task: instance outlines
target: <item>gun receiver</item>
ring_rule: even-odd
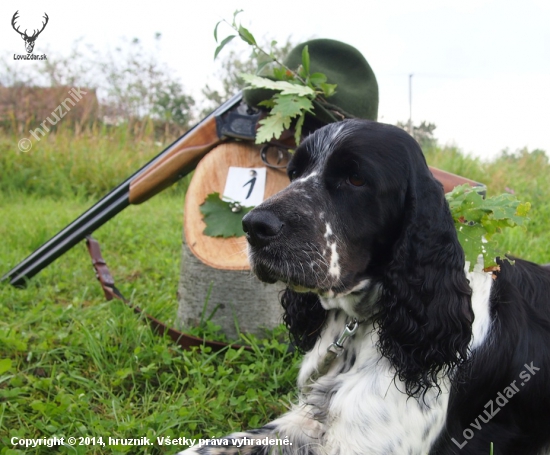
[[[230,137],[253,140],[255,136],[255,127],[260,114],[250,113],[246,105],[241,105],[242,94],[238,93],[170,145],[154,158],[106,195],[80,216],[2,277],[2,281],[9,280],[12,285],[20,287],[24,286],[25,282],[66,252],[83,239],[131,204],[140,204],[171,185],[194,169],[202,157],[218,144]]]

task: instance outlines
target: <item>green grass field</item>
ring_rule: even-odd
[[[155,445],[139,448],[127,446],[82,446],[56,448],[54,453],[81,454],[99,453],[172,454],[183,446],[156,445],[156,437],[216,438],[244,427],[256,427],[284,411],[295,397],[293,390],[299,357],[289,353],[279,330],[266,340],[245,339],[256,348],[254,352],[228,350],[214,354],[207,349],[183,352],[169,340],[153,336],[147,324],[119,301],[106,302],[94,274],[84,245],[78,245],[36,276],[25,289],[16,289],[2,282],[0,289],[0,454],[53,453],[48,447],[32,449],[11,445],[11,438],[40,438],[58,436],[109,438],[149,438]],[[94,201],[142,165],[164,147],[143,134],[138,140],[122,128],[75,135],[68,130],[46,136],[27,153],[17,152],[18,136],[0,135],[0,274],[5,273],[90,206]],[[131,206],[95,233],[122,292],[151,314],[176,326],[176,292],[180,263],[183,208],[185,181],[141,206]],[[541,152],[505,154],[487,164],[461,155],[457,150],[435,148],[427,151],[428,163],[488,184],[490,195],[512,190],[520,200],[532,202],[528,231],[516,229],[506,234],[501,248],[532,261],[550,262],[550,191],[548,158]]]

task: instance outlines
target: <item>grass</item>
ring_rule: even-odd
[[[133,173],[161,151],[170,141],[163,143],[156,138],[152,124],[148,123],[143,128],[129,129],[125,126],[115,127],[96,126],[77,134],[62,125],[57,133],[49,134],[37,141],[28,134],[18,133],[0,134],[0,167],[2,175],[10,178],[0,178],[0,192],[9,194],[15,192],[26,194],[62,198],[72,195],[96,199],[107,192]],[[18,151],[18,142],[23,138],[32,138],[32,147],[26,154]],[[181,189],[186,187],[179,186],[179,195],[183,194]],[[168,192],[178,191],[171,188]]]
[[[10,438],[41,438],[56,435],[112,438],[169,437],[207,438],[243,428],[257,426],[284,412],[293,397],[297,356],[288,353],[279,333],[263,341],[249,338],[244,342],[255,347],[255,352],[226,350],[215,354],[207,350],[182,351],[169,340],[154,336],[146,324],[119,301],[106,302],[98,285],[84,245],[78,245],[33,278],[26,289],[16,289],[4,283],[0,285],[0,448],[0,454],[51,453],[50,448],[25,449],[11,445]],[[122,144],[123,153],[114,153],[120,145],[95,151],[85,179],[81,172],[74,182],[72,169],[82,169],[82,154],[89,155],[93,142],[106,143],[108,138],[45,138],[31,154],[5,153],[11,138],[3,137],[2,170],[8,163],[10,172],[2,174],[0,200],[1,222],[0,269],[3,274],[86,209],[111,182],[98,182],[96,172],[104,160],[119,168],[112,178],[115,184],[157,153],[160,147],[152,143],[136,157],[124,158],[134,147],[130,142]],[[180,265],[184,183],[181,188],[165,192],[142,206],[131,206],[95,233],[121,291],[149,313],[177,327],[177,303],[176,292]],[[62,453],[176,453],[183,446],[155,446],[82,447],[55,449]],[[30,180],[33,189],[20,187]],[[57,187],[68,189],[68,195],[61,194]],[[69,173],[64,178],[57,165]]]
[[[5,447],[0,453],[49,453],[47,449],[17,452],[8,450],[11,437],[34,438],[56,435],[125,438],[168,436],[209,437],[269,420],[284,410],[294,383],[293,359],[276,337],[263,341],[252,340],[257,352],[229,351],[213,354],[208,350],[183,352],[169,341],[153,335],[148,326],[119,301],[105,302],[83,245],[79,245],[39,274],[22,290],[3,284],[0,290],[0,359],[5,359],[0,368],[0,444]],[[129,208],[96,233],[121,290],[149,313],[174,325],[177,307],[176,292],[179,270],[182,200],[176,196],[162,195],[147,205]],[[1,197],[0,204],[9,223],[2,223],[1,270],[5,271],[78,214],[86,204],[74,199],[61,200],[43,199],[25,195],[14,199]],[[61,453],[174,453],[176,448],[155,446],[138,452],[122,446],[117,448],[84,448],[80,451],[61,449]]]
[[[119,301],[105,302],[83,245],[78,245],[32,279],[26,289],[16,289],[2,282],[0,289],[0,454],[52,453],[50,448],[25,449],[11,445],[10,438],[38,438],[57,436],[117,438],[163,437],[216,438],[240,429],[259,426],[285,411],[293,397],[298,356],[289,354],[278,330],[266,340],[245,339],[255,348],[254,352],[226,350],[216,354],[205,350],[182,351],[167,339],[153,335],[147,325]],[[137,139],[123,128],[76,134],[64,129],[44,138],[25,154],[16,151],[18,135],[0,134],[0,274],[7,271],[92,204],[99,197],[153,157],[163,147],[145,134]],[[141,206],[131,206],[93,234],[103,245],[103,253],[122,292],[152,315],[176,326],[177,297],[176,292],[180,264],[184,183]],[[504,236],[502,247],[530,260],[550,263],[550,202],[549,163],[541,152],[506,154],[487,164],[461,155],[456,149],[433,149],[426,151],[429,163],[486,183],[491,193],[514,191],[519,199],[532,202],[531,223],[527,232],[517,228]],[[116,446],[83,446],[56,448],[57,453],[172,454],[184,447],[155,445],[146,447]]]

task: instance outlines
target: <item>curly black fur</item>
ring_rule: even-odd
[[[467,360],[473,317],[470,301],[471,291],[464,273],[464,253],[458,241],[454,225],[440,185],[430,176],[425,165],[412,172],[405,205],[406,213],[401,235],[394,246],[392,260],[384,271],[382,293],[377,316],[380,352],[390,360],[396,369],[398,377],[406,384],[406,392],[410,395],[415,395],[438,383],[438,377],[455,369]]]
[[[328,312],[322,307],[318,295],[311,293],[297,293],[287,288],[283,293],[281,297],[281,303],[285,311],[283,316],[283,320],[289,331],[291,341],[298,350],[303,353],[312,349],[320,334]]]

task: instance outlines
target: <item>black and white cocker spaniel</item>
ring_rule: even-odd
[[[480,263],[469,273],[441,185],[432,177],[419,146],[405,131],[392,126],[363,120],[348,120],[321,128],[305,140],[296,151],[287,169],[292,184],[251,211],[242,221],[250,246],[250,258],[254,273],[265,283],[282,282],[288,286],[282,298],[285,322],[296,346],[306,353],[297,379],[301,398],[291,411],[261,428],[228,436],[224,446],[203,443],[185,452],[205,454],[294,454],[299,455],[406,454],[489,454],[493,442],[495,455],[550,454],[550,270],[527,261],[501,262],[499,272],[485,273]]]

